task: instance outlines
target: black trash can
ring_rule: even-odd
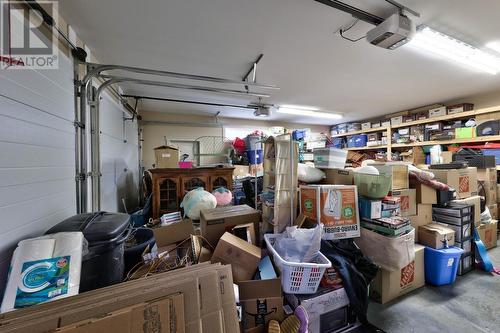
[[[132,244],[125,244],[125,250],[124,254],[125,262],[125,275],[140,262],[142,261],[142,254],[149,244],[151,249],[155,244],[155,240],[153,230],[148,228],[139,228],[134,230],[130,239],[133,239],[134,243]]]
[[[59,232],[78,231],[82,231],[86,240],[88,241],[89,251],[82,257],[82,267],[80,283],[80,292],[83,292],[103,287],[121,282],[124,274],[124,243],[128,237],[132,229],[130,222],[130,217],[128,214],[116,213],[99,212],[95,213],[88,213],[76,215],[61,222],[47,231],[46,234],[51,234]]]

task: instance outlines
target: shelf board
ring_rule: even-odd
[[[360,150],[371,150],[386,149],[387,147],[387,145],[383,145],[379,146],[369,146],[361,147],[345,148],[347,150],[351,150],[355,151]]]
[[[372,128],[364,130],[354,131],[346,133],[338,134],[330,136],[333,138],[349,136],[358,134],[362,134],[374,132],[380,132],[387,131],[388,129],[388,127],[380,127],[376,128]]]
[[[411,146],[417,146],[438,145],[455,144],[455,143],[459,144],[466,143],[479,143],[491,141],[500,141],[500,134],[495,136],[488,136],[478,137],[467,139],[440,140],[417,142],[405,144],[392,144],[392,148],[399,148]]]
[[[483,114],[498,112],[500,111],[500,106],[491,107],[463,112],[455,114],[447,115],[436,117],[428,118],[420,120],[413,121],[391,126],[392,130],[393,129],[418,125],[436,122],[457,119],[464,118],[468,118]]]

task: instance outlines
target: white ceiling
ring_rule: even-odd
[[[62,14],[101,62],[239,79],[248,69],[254,58],[260,53],[265,53],[258,69],[258,82],[278,85],[282,89],[271,92],[272,97],[264,100],[268,103],[305,105],[345,114],[345,120],[357,120],[438,102],[444,102],[485,92],[500,90],[500,75],[485,74],[403,47],[394,51],[377,48],[362,40],[354,44],[344,40],[333,33],[340,27],[353,21],[351,16],[311,0],[120,0],[69,0],[59,2]],[[487,42],[500,39],[500,0],[400,0],[408,6],[422,14],[418,21],[480,47]],[[221,116],[247,118],[253,118],[252,112],[247,110],[174,103],[144,101],[140,106],[144,110],[178,113],[211,114],[221,110]],[[125,92],[129,93],[230,103],[246,103],[256,99],[173,90],[160,90],[149,87],[123,86]],[[344,0],[351,4],[381,16],[387,16],[394,8],[383,0]],[[315,124],[331,124],[329,120],[274,114],[272,119]],[[371,26],[361,23],[349,32],[352,37],[363,36]]]

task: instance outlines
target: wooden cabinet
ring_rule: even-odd
[[[219,187],[225,187],[232,191],[232,177],[234,168],[195,168],[191,169],[171,168],[166,169],[153,169],[149,170],[152,176],[153,200],[153,218],[158,218],[166,213],[180,211],[180,204],[184,196],[184,194],[197,187],[201,187],[210,192]]]

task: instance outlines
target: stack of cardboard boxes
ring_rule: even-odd
[[[233,283],[229,266],[205,263],[172,271],[87,292],[79,295],[18,310],[0,315],[0,324],[3,332],[39,332],[52,331],[68,333],[99,332],[163,332],[240,332],[234,300]]]

